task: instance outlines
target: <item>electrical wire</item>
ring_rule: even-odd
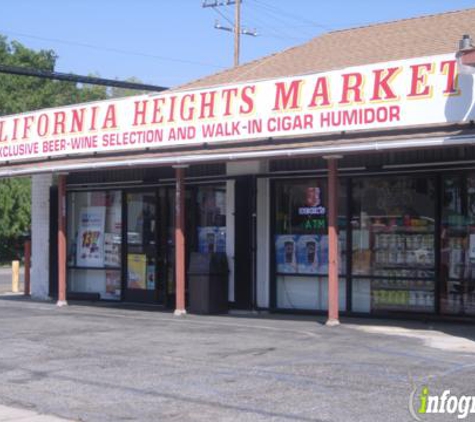
[[[114,53],[150,58],[162,61],[167,61],[185,64],[207,67],[212,67],[218,69],[223,69],[226,67],[215,64],[197,61],[160,56],[147,53],[131,51],[132,50],[124,50],[111,47],[100,46],[79,42],[43,37],[14,31],[2,30],[1,32],[8,35],[19,36],[43,41],[54,42],[67,45],[71,45],[102,51],[106,51]]]
[[[329,26],[318,23],[301,16],[291,13],[286,10],[281,9],[273,5],[267,3],[261,0],[251,0],[252,2],[271,13],[272,13],[279,17],[277,20],[282,20],[280,17],[281,15],[292,18],[294,20],[306,23],[319,28],[326,30],[333,30]]]
[[[282,13],[278,13],[272,11],[256,2],[247,4],[251,7],[246,8],[243,14],[246,21],[258,21],[259,28],[264,28],[260,31],[260,35],[285,40],[293,40],[299,42],[312,38],[317,34],[312,31],[305,31],[300,28],[297,35],[297,31],[288,31],[296,25],[289,25],[289,21],[281,17]],[[277,21],[278,27],[271,23],[276,23]],[[315,24],[311,24],[314,28]],[[250,8],[250,14],[248,11]]]
[[[296,37],[292,35],[285,31],[274,28],[276,27],[271,26],[264,20],[257,16],[253,15],[251,19],[246,12],[243,16],[243,21],[246,25],[260,28],[259,29],[259,36],[266,37],[270,37],[288,41],[289,40],[300,42],[306,39],[308,37]]]
[[[212,10],[222,17],[224,19],[233,27],[234,27],[234,22],[229,18],[222,12],[216,7],[212,7]]]

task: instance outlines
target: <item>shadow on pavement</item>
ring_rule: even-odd
[[[344,316],[340,318],[341,326],[350,325],[399,328],[409,330],[436,331],[470,340],[475,342],[475,317],[455,318],[445,321],[435,316],[431,317],[423,316],[419,320],[414,318],[404,320],[400,315],[396,318],[378,318],[370,315],[362,317],[358,316]],[[238,311],[232,310],[227,314],[210,315],[210,317],[236,320],[241,319],[271,320],[276,321],[314,322],[320,326],[324,326],[326,321],[326,314],[295,314],[246,311]],[[157,312],[165,314],[172,314],[173,310],[160,305],[119,302],[95,301],[79,301],[69,300],[68,305],[84,308],[95,308],[124,310],[152,312]],[[45,301],[35,300],[20,293],[16,294],[0,294],[0,301],[19,302],[32,302],[50,304],[55,305],[56,300]],[[201,315],[203,319],[209,315]]]

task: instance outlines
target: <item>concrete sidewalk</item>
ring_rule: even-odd
[[[65,422],[73,422],[73,421],[65,419],[60,418],[53,416],[41,414],[32,411],[10,407],[0,405],[0,422]]]

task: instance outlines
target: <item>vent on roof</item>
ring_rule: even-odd
[[[469,34],[464,34],[462,38],[459,42],[459,49],[456,55],[458,68],[459,68],[459,73],[464,74],[475,74],[475,47],[473,44],[472,39]]]

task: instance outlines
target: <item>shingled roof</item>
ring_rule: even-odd
[[[471,34],[475,39],[475,8],[462,10],[395,21],[350,29],[333,31],[316,37],[306,43],[212,75],[192,82],[177,89],[190,89],[280,77],[315,73],[353,66],[425,56],[456,52],[457,44],[463,34]]]

